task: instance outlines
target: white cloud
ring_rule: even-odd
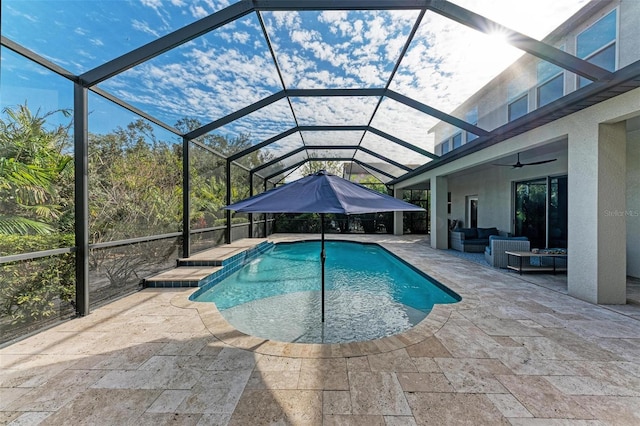
[[[233,34],[233,38],[234,40],[243,44],[248,43],[246,42],[250,41],[251,35],[246,32],[234,32]]]
[[[226,0],[204,0],[203,2],[207,5],[209,9],[213,11],[220,10],[229,6],[230,5],[230,1]]]
[[[39,22],[38,18],[37,17],[27,13],[25,13],[16,9],[9,4],[4,9],[3,7],[3,11],[6,11],[6,13],[11,15],[15,17],[19,17],[21,19],[25,19],[33,23]]]
[[[377,98],[371,97],[310,97],[306,98],[296,98],[292,100],[293,107],[299,122],[302,125],[366,125],[377,103]]]
[[[178,119],[187,116],[200,118],[203,123],[222,117],[269,95],[279,89],[279,81],[269,57],[261,54],[253,54],[237,49],[203,49],[194,44],[182,49],[180,56],[174,51],[172,55],[172,62],[166,64],[166,59],[152,60],[128,71],[106,83],[111,88],[117,90],[120,96],[136,105],[147,105],[159,109],[163,119],[172,124]],[[136,94],[125,88],[137,83]]]
[[[152,29],[147,22],[141,21],[135,19],[133,20],[132,21],[132,25],[133,29],[147,33],[152,35],[155,37],[160,37],[159,33]]]
[[[144,6],[149,7],[157,11],[159,9],[162,7],[162,0],[140,0],[141,4]]]
[[[196,5],[190,5],[189,9],[193,17],[198,18],[198,19],[203,18],[209,15],[209,14],[202,6]]]
[[[298,12],[290,11],[286,12],[274,12],[269,15],[273,16],[276,29],[286,28],[291,29],[296,29],[300,27],[301,20]]]

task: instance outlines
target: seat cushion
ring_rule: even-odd
[[[464,238],[465,240],[478,238],[477,229],[478,228],[460,228],[455,231],[464,233]]]
[[[481,238],[468,239],[465,238],[464,242],[463,240],[463,244],[468,245],[488,245],[489,241],[488,239],[479,239]]]
[[[491,228],[477,228],[477,238],[482,239],[487,239],[492,235],[499,235],[499,232],[497,228],[493,227]]]
[[[489,242],[493,241],[494,240],[511,240],[522,241],[526,241],[529,239],[528,238],[524,236],[514,237],[510,237],[498,235],[493,235],[489,236]]]

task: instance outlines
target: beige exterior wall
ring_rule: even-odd
[[[639,20],[640,14],[640,1],[634,0],[621,0],[619,7],[619,13],[622,18],[619,24],[619,44],[618,48],[619,56],[618,67],[622,68],[640,59],[640,28]],[[632,17],[632,19],[625,19],[625,17]]]
[[[627,184],[626,193],[627,200],[626,211],[626,226],[627,234],[626,238],[627,260],[627,275],[635,277],[640,277],[640,128],[634,129],[632,128],[627,134],[626,170],[627,174],[626,180]],[[637,120],[639,128],[640,126],[640,118]]]

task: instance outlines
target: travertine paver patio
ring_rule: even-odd
[[[464,300],[459,304],[438,306],[418,327],[401,335],[372,342],[343,345],[315,345],[283,344],[244,336],[225,323],[213,305],[187,301],[194,289],[148,289],[95,310],[91,315],[68,322],[0,350],[0,420],[1,424],[104,425],[249,425],[272,424],[320,425],[502,425],[640,425],[640,303],[616,307],[597,306],[566,296],[566,276],[530,275],[521,277],[453,257],[429,247],[424,236],[349,236],[378,242],[461,294]],[[298,238],[275,235],[274,239]]]

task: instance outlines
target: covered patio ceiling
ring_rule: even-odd
[[[234,138],[248,134],[252,146],[226,156],[241,165],[244,157],[258,150],[269,160],[249,170],[265,179],[280,180],[310,160],[354,161],[384,183],[392,183],[439,163],[506,138],[640,85],[638,63],[613,73],[538,41],[586,4],[586,0],[519,3],[466,0],[342,0],[260,0],[216,3],[171,1],[113,2],[28,2],[9,0],[2,2],[2,45],[39,63],[108,100],[195,144],[205,134]],[[531,55],[595,82],[499,129],[484,129],[451,111],[521,55]],[[440,120],[478,136],[478,142],[439,158],[428,130]],[[175,124],[186,118],[199,125],[185,133],[177,129]],[[99,131],[99,124],[90,123],[90,131]]]

